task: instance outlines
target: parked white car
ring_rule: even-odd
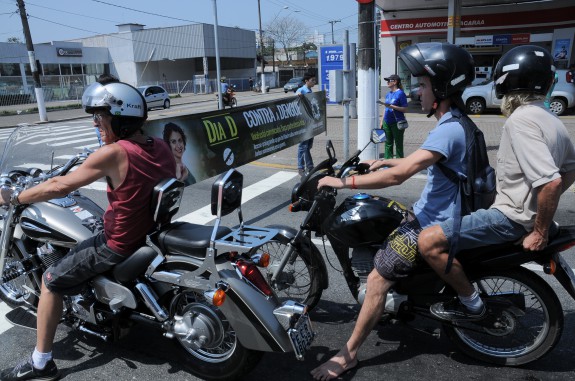
[[[501,104],[501,100],[496,98],[495,91],[492,79],[479,85],[466,88],[462,97],[468,114],[482,114],[486,109],[493,108],[499,108]],[[558,70],[558,81],[553,89],[550,105],[550,110],[557,115],[562,115],[568,108],[575,107],[575,85],[571,83],[566,82],[566,70]]]
[[[148,110],[157,107],[162,107],[166,109],[170,107],[170,97],[167,91],[163,87],[159,86],[142,86],[137,88],[144,96],[147,104]]]

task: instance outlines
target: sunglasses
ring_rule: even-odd
[[[93,121],[96,122],[101,122],[104,116],[104,114],[99,114],[95,113],[91,116],[93,117]]]

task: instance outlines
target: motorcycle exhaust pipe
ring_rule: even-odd
[[[159,305],[156,300],[156,296],[155,296],[153,291],[146,285],[142,283],[138,283],[135,287],[139,292],[142,297],[145,304],[159,321],[164,321],[168,319],[168,315],[164,308]]]

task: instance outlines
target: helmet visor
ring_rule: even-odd
[[[94,83],[86,88],[82,96],[82,105],[87,113],[93,113],[95,109],[102,108],[109,110],[115,105],[117,105],[117,101],[115,97],[107,91],[105,86],[104,86],[99,83]]]

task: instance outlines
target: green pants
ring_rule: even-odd
[[[404,158],[403,143],[404,130],[399,130],[397,127],[397,123],[387,124],[384,120],[382,127],[386,133],[385,150],[384,159],[391,159],[394,157],[393,150],[394,142],[396,148],[397,158]]]

